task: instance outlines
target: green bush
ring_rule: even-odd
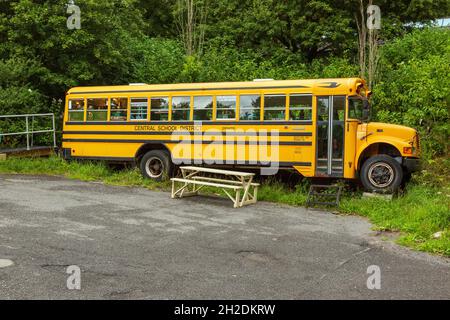
[[[450,55],[450,30],[434,28],[417,30],[391,43],[386,44],[382,49],[382,54],[380,62],[380,80],[374,89],[374,103],[377,120],[402,124],[416,128],[420,130],[423,156],[428,159],[438,156],[447,154],[449,150],[450,122],[449,110],[450,102],[450,71],[449,67]]]

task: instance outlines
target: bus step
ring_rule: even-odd
[[[306,203],[306,207],[311,207],[315,205],[335,206],[338,207],[340,202],[340,197],[342,193],[342,186],[334,185],[311,185],[309,190],[308,197]],[[329,201],[333,199],[334,197],[335,201]]]

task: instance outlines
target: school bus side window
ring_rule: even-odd
[[[84,99],[70,99],[68,103],[68,120],[71,121],[84,121]]]
[[[194,96],[194,120],[212,120],[213,102],[213,97],[211,96]]]
[[[236,118],[236,96],[217,96],[216,99],[216,119],[219,120],[235,120]]]
[[[103,98],[90,98],[92,99],[87,99],[87,121],[107,121],[107,113],[108,105],[107,100],[109,99]]]
[[[312,120],[312,95],[300,95],[292,94],[290,95],[289,110],[289,120]]]
[[[260,95],[241,95],[240,98],[240,120],[254,120],[259,121],[260,119],[260,107],[261,99]]]
[[[285,120],[286,104],[286,96],[284,95],[265,95],[264,98],[264,120]]]
[[[177,121],[186,121],[190,120],[190,97],[188,96],[179,96],[177,97],[173,97],[172,100],[172,120]]]
[[[152,97],[151,100],[151,115],[150,119],[153,121],[168,121],[169,105],[169,98],[167,97]]]
[[[146,98],[131,98],[130,101],[130,120],[145,120],[147,119],[148,99]]]
[[[126,121],[127,119],[128,103],[128,99],[126,98],[111,98],[111,102],[110,119],[112,121]]]

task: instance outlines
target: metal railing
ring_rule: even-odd
[[[27,150],[30,150],[33,145],[33,134],[44,133],[53,133],[53,147],[55,148],[57,147],[56,142],[55,118],[55,116],[53,113],[45,113],[43,114],[34,114],[12,115],[0,115],[0,119],[15,118],[25,118],[25,123],[26,127],[25,131],[21,132],[1,133],[0,131],[0,138],[4,136],[26,135],[27,146]],[[52,128],[44,130],[34,130],[34,119],[37,117],[52,117]],[[30,117],[31,119],[31,131],[30,128]],[[30,134],[31,136],[31,144],[30,141]]]

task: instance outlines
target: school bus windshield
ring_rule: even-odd
[[[352,96],[354,97],[349,97],[349,103],[348,118],[353,119],[357,119],[361,121],[368,121],[368,117],[370,109],[371,109],[369,101],[365,97],[357,96]]]

